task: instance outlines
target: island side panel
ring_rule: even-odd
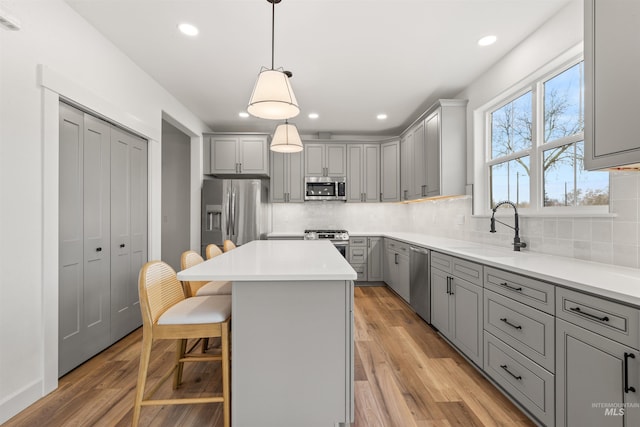
[[[352,312],[353,290],[352,281],[253,282],[234,282],[232,302],[232,426],[237,427],[259,426],[296,427],[334,427],[337,422],[350,422],[353,411],[352,340]]]

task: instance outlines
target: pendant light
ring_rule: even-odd
[[[278,124],[274,132],[270,147],[271,151],[286,153],[291,153],[303,151],[303,145],[296,126],[285,120],[285,124]]]
[[[261,118],[275,120],[279,120],[291,118],[297,116],[300,111],[289,80],[292,75],[290,71],[285,71],[281,68],[277,69],[274,68],[274,42],[275,4],[282,0],[267,0],[272,6],[272,55],[271,68],[262,67],[255,85],[247,110],[247,112],[256,117]]]

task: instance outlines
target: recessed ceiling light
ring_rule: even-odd
[[[319,116],[319,114],[317,113],[311,113],[307,116],[311,119],[317,119]]]
[[[182,23],[178,25],[178,29],[185,35],[190,36],[194,36],[198,35],[199,32],[198,28],[191,24],[187,23]]]
[[[383,120],[387,119],[387,114],[381,113],[376,116],[378,120]]]
[[[247,118],[249,117],[249,113],[245,112],[241,112],[237,115],[239,115],[239,117],[243,118]]]
[[[495,35],[488,35],[478,40],[478,45],[481,46],[487,46],[491,45],[496,42],[497,38]]]

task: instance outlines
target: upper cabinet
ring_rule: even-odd
[[[305,176],[317,176],[344,177],[347,175],[346,160],[346,145],[343,143],[338,144],[332,143],[304,143]]]
[[[265,177],[269,175],[268,135],[204,135],[204,174],[232,177],[236,176],[249,177]]]
[[[417,122],[403,134],[400,143],[401,181],[401,200],[410,200],[428,197],[460,195],[465,194],[466,174],[466,100],[440,100],[429,111],[425,119]]]
[[[584,12],[585,20],[585,51],[585,150],[584,163],[586,169],[592,170],[640,163],[640,143],[636,127],[637,113],[636,103],[640,96],[640,89],[636,73],[640,65],[640,51],[637,47],[640,24],[640,2],[627,0],[586,0]]]
[[[467,100],[441,100],[436,104],[434,110],[425,118],[425,174],[426,182],[424,190],[425,197],[465,195],[466,179],[466,112]]]
[[[300,202],[304,202],[303,173],[303,152],[291,153],[285,153],[273,152],[271,155],[271,181],[270,188],[271,202],[277,203]]]
[[[380,202],[391,202],[400,201],[401,196],[400,175],[400,142],[397,140],[381,144],[380,181],[381,191]]]
[[[347,144],[347,202],[378,202],[380,199],[380,144]]]

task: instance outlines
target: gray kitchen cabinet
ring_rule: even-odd
[[[380,237],[368,237],[368,252],[367,271],[368,281],[383,281],[383,239]]]
[[[349,242],[348,257],[347,256],[349,262],[357,273],[357,281],[367,281],[368,243],[368,237],[351,237]]]
[[[483,267],[477,264],[447,255],[432,251],[431,261],[432,309],[432,324],[465,355],[479,366],[483,366],[483,289],[482,285]]]
[[[268,135],[231,135],[204,135],[205,148],[204,153],[204,173],[216,176],[241,177],[269,177],[269,151],[268,147],[269,139]]]
[[[640,95],[640,87],[637,83],[637,70],[640,66],[640,52],[637,47],[640,24],[640,2],[627,0],[586,0],[584,7],[584,36],[585,96],[584,163],[585,169],[590,170],[623,166],[633,164],[636,168],[640,162],[640,144],[638,140],[636,102]]]
[[[397,140],[381,144],[381,158],[380,175],[381,189],[380,202],[393,202],[401,200],[400,171],[400,142]]]
[[[410,302],[410,289],[409,245],[405,243],[390,239],[385,239],[385,269],[384,276],[386,284],[408,303]]]
[[[125,336],[142,324],[138,288],[138,273],[147,260],[147,141],[112,126],[111,139],[111,338],[113,343]]]
[[[319,176],[342,177],[346,177],[347,173],[347,165],[346,144],[342,143],[305,143],[304,148],[305,176]]]
[[[401,170],[402,194],[404,200],[410,200],[425,197],[427,184],[426,180],[425,135],[425,128],[424,121],[419,121],[404,134],[401,140]]]
[[[60,256],[59,261],[59,375],[64,374],[141,325],[137,280],[140,267],[147,261],[147,141],[61,102],[60,106],[59,209]]]
[[[412,135],[407,135],[400,139],[400,168],[401,200],[411,200],[411,194],[414,184],[414,154],[413,150],[414,146]]]
[[[270,190],[271,202],[275,203],[304,202],[304,197],[303,155],[302,152],[292,153],[285,153],[271,152],[270,183]]]
[[[427,197],[460,195],[465,194],[466,180],[466,100],[442,99],[432,107],[425,120],[426,186],[424,190]]]
[[[631,427],[640,425],[640,352],[634,349],[561,319],[556,319],[557,353],[556,388],[556,427],[580,427],[584,426],[613,427]]]
[[[347,202],[378,202],[380,191],[380,144],[347,144]]]

